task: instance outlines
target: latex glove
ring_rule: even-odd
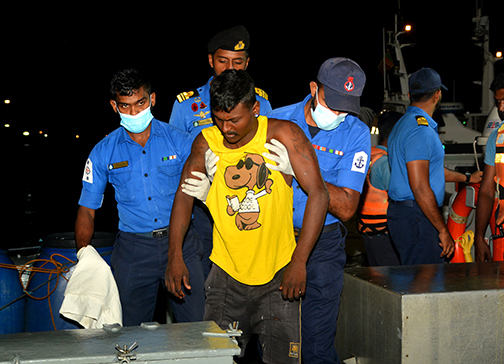
[[[266,167],[272,170],[276,170],[285,174],[295,176],[289,157],[288,152],[284,145],[276,139],[270,139],[271,144],[266,142],[264,146],[269,150],[277,154],[277,155],[272,154],[265,152],[261,154],[266,158],[272,160],[277,163],[277,166],[266,162]]]
[[[205,203],[210,187],[210,182],[208,177],[203,173],[196,171],[192,171],[191,174],[199,178],[189,178],[185,179],[182,185],[182,191],[188,195],[198,199]]]
[[[213,180],[214,175],[217,169],[217,168],[216,164],[219,159],[219,158],[216,154],[215,155],[211,149],[208,149],[205,153],[205,166],[207,173],[209,181],[212,182]]]

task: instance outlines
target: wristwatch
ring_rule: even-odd
[[[469,184],[470,182],[471,177],[471,173],[467,172],[465,173],[466,179],[465,184]]]

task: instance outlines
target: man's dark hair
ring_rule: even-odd
[[[500,89],[504,89],[504,73],[501,73],[495,77],[490,86],[490,90],[495,93],[496,91]]]
[[[135,69],[131,68],[129,69],[125,69],[116,73],[113,77],[110,84],[110,88],[111,98],[115,99],[117,94],[124,96],[131,96],[135,90],[139,90],[142,86],[150,96],[152,89],[150,80]]]
[[[220,111],[229,112],[242,103],[245,107],[252,108],[256,100],[254,81],[246,71],[231,69],[223,72],[213,80],[210,90],[210,103],[213,111]]]
[[[410,93],[410,98],[411,102],[425,102],[432,98],[436,92],[440,90],[441,89],[440,87],[423,93],[411,93],[411,90],[415,89],[416,82],[411,85]]]
[[[379,131],[379,144],[380,144],[387,139],[394,126],[399,119],[404,115],[398,112],[392,111],[388,111],[381,114],[378,118],[378,124],[377,124]]]

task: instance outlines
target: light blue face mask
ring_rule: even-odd
[[[320,104],[318,96],[318,87],[316,93],[317,105],[314,111],[311,107],[311,113],[314,120],[318,127],[321,129],[328,131],[332,130],[338,127],[340,123],[344,121],[348,113],[341,113],[337,115],[332,111],[328,108]]]
[[[130,132],[135,134],[143,132],[146,129],[153,118],[151,111],[151,106],[149,105],[146,109],[135,115],[123,114],[118,111],[121,119],[120,125]]]

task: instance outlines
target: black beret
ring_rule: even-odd
[[[233,51],[247,51],[249,47],[250,41],[250,37],[248,32],[244,26],[240,25],[220,32],[215,35],[211,39],[208,44],[208,52],[213,54],[217,49],[221,49]]]

